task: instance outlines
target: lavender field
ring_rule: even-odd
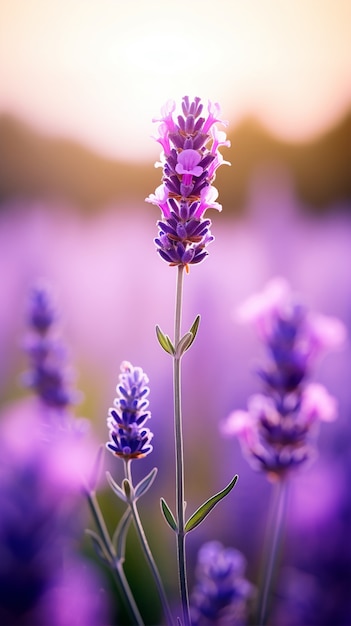
[[[150,380],[150,401],[153,453],[136,464],[141,478],[156,465],[159,474],[140,508],[146,530],[172,601],[176,603],[177,590],[173,537],[162,518],[159,507],[160,496],[173,503],[172,378],[171,363],[156,341],[155,324],[172,333],[175,271],[159,261],[154,248],[156,209],[150,205],[107,207],[89,218],[70,205],[19,202],[3,206],[0,218],[0,268],[3,297],[1,309],[1,406],[3,439],[26,449],[31,435],[29,425],[33,407],[31,394],[22,384],[23,373],[28,369],[24,348],[29,289],[39,277],[51,283],[59,305],[61,330],[75,374],[73,386],[83,393],[74,411],[77,418],[86,417],[91,423],[89,459],[84,458],[84,471],[88,471],[100,443],[107,441],[106,417],[114,396],[121,362],[127,360],[143,368]],[[232,493],[188,540],[189,582],[194,583],[196,557],[201,544],[215,539],[242,552],[247,560],[246,577],[256,586],[272,486],[261,473],[253,470],[244,458],[236,438],[224,438],[219,427],[233,409],[246,409],[247,398],[260,389],[254,370],[264,358],[263,350],[252,329],[239,323],[235,311],[242,302],[276,276],[283,276],[311,309],[340,319],[350,332],[350,246],[351,224],[346,206],[335,206],[320,218],[301,207],[287,172],[263,169],[254,176],[250,189],[248,205],[242,217],[226,217],[226,210],[213,216],[214,241],[209,259],[185,276],[184,325],[188,327],[199,312],[201,321],[196,342],[184,359],[183,387],[186,495],[190,512],[238,473],[240,480]],[[349,479],[350,473],[350,404],[349,379],[350,345],[348,340],[341,349],[327,355],[319,364],[313,378],[324,384],[339,404],[337,421],[320,426],[317,459],[292,477],[281,567],[272,624],[346,624],[350,618],[349,588],[351,560],[349,537],[350,517]],[[126,567],[151,624],[159,618],[155,590],[144,565],[135,565],[140,556],[132,533]],[[87,539],[78,539],[79,549],[99,577],[112,615],[119,612],[107,572],[96,560]],[[109,526],[115,526],[122,511],[119,501],[113,500],[105,482],[100,487]],[[78,497],[82,525],[92,526],[86,504]],[[118,481],[122,467],[110,457],[104,462]]]
[[[285,0],[144,2],[115,0],[13,0],[0,5],[0,626],[350,626],[351,622],[351,383],[351,70],[351,3],[343,0]]]

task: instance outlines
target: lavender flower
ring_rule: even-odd
[[[69,388],[66,363],[62,344],[56,333],[57,312],[51,291],[47,285],[41,283],[33,287],[28,314],[30,334],[25,345],[31,361],[31,369],[26,378],[27,385],[33,389],[41,401],[41,405],[31,397],[10,406],[0,420],[0,623],[10,626],[26,626],[50,624],[57,626],[82,623],[92,626],[106,624],[108,620],[107,607],[99,591],[101,580],[77,552],[76,543],[83,530],[84,523],[81,497],[84,476],[91,472],[92,440],[87,437],[87,420],[75,420],[66,410],[75,397]]]
[[[68,446],[66,431],[56,430],[51,440],[42,437],[42,423],[35,404],[27,401],[1,416],[0,429],[0,623],[10,626],[26,626],[50,624],[64,626],[68,623],[63,607],[59,605],[59,598],[65,598],[65,609],[72,612],[69,623],[76,624],[83,623],[92,626],[106,624],[108,617],[98,591],[92,587],[92,577],[99,586],[102,582],[84,560],[76,552],[76,542],[83,529],[83,517],[78,497],[81,487],[78,483],[76,475],[80,469],[79,450]],[[78,607],[85,610],[80,614],[74,614]],[[69,480],[66,467],[73,470]]]
[[[213,624],[219,625],[242,626],[247,623],[248,613],[248,601],[252,597],[254,588],[244,577],[246,563],[242,553],[232,548],[224,548],[220,542],[214,541],[203,545],[199,552],[196,573],[197,580],[191,596],[191,609],[192,625],[197,626],[209,626]]]
[[[34,390],[45,406],[58,409],[64,409],[77,400],[77,395],[72,392],[69,385],[69,374],[66,364],[66,352],[63,344],[57,334],[57,323],[58,315],[51,290],[44,282],[33,287],[31,294],[28,317],[31,333],[26,342],[26,349],[30,360],[31,370],[27,373],[25,381],[28,386]]]
[[[144,426],[145,422],[152,416],[147,409],[148,403],[147,397],[149,393],[148,382],[148,378],[140,367],[133,367],[129,362],[124,361],[121,366],[121,373],[119,377],[120,381],[116,388],[118,395],[114,402],[115,408],[110,409],[107,422],[111,441],[106,444],[107,448],[116,455],[126,460],[141,458],[149,454],[152,450],[150,443],[152,438],[152,434],[149,429]]]
[[[257,371],[264,385],[264,393],[252,396],[248,403],[248,411],[233,411],[221,428],[225,435],[238,435],[244,452],[254,467],[263,470],[273,477],[282,476],[290,470],[312,459],[316,453],[315,444],[319,422],[332,421],[337,417],[337,402],[321,384],[308,382],[316,361],[324,351],[341,347],[345,338],[345,328],[339,320],[313,313],[295,299],[286,281],[279,278],[270,282],[262,293],[249,299],[239,310],[239,317],[254,324],[267,350],[269,358],[267,366],[261,368]]]
[[[59,316],[51,287],[41,280],[31,290],[27,318],[29,326],[29,334],[26,338],[25,345],[30,361],[31,368],[24,376],[25,383],[34,390],[42,405],[39,415],[41,419],[39,432],[34,433],[37,438],[43,438],[52,445],[46,471],[52,473],[67,490],[81,490],[83,477],[90,471],[92,451],[95,445],[91,436],[89,421],[83,418],[76,419],[68,410],[69,406],[79,400],[80,394],[71,387],[71,378],[67,364],[65,347],[58,333],[58,322]],[[37,403],[31,410],[37,418],[38,410]]]
[[[42,456],[37,451],[36,459],[29,459],[20,464],[4,466],[2,459],[0,467],[1,478],[0,501],[1,510],[0,533],[0,621],[5,624],[20,623],[28,623],[25,616],[32,615],[51,581],[53,574],[59,569],[63,536],[59,525],[56,506],[60,504],[60,499],[57,499],[57,504],[49,497],[45,484],[45,468],[42,462]],[[1,447],[1,459],[6,458],[8,452]]]
[[[157,164],[163,168],[162,184],[145,200],[160,207],[163,217],[158,223],[159,233],[155,241],[160,257],[173,266],[185,266],[188,270],[188,265],[201,262],[207,255],[206,247],[214,238],[210,233],[211,220],[202,218],[209,207],[221,210],[222,206],[215,201],[218,195],[217,189],[212,186],[217,168],[224,162],[218,148],[222,145],[227,146],[231,145],[223,131],[218,131],[216,123],[228,124],[217,118],[219,111],[219,105],[209,103],[207,118],[201,116],[203,108],[200,98],[196,97],[191,103],[186,95],[182,101],[182,115],[178,115],[176,122],[173,118],[176,103],[169,101],[162,110],[162,118],[153,121],[160,122],[156,139],[162,146],[161,163]]]

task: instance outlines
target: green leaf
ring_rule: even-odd
[[[133,498],[133,488],[130,482],[127,478],[125,478],[122,483],[123,490],[125,494],[127,501],[127,502],[131,502]]]
[[[165,351],[173,356],[174,356],[175,353],[175,349],[168,335],[165,335],[162,331],[158,325],[156,325],[156,332],[157,338],[161,346]]]
[[[180,340],[176,348],[176,354],[179,359],[187,349],[188,350],[194,341],[199,327],[200,319],[201,319],[199,314],[195,319],[190,329]]]
[[[188,348],[191,344],[193,340],[193,336],[191,332],[187,332],[180,340],[176,348],[176,355],[179,359],[182,355]]]
[[[111,564],[111,559],[103,542],[101,538],[95,531],[86,528],[86,534],[89,535],[92,541],[95,552],[100,559],[105,563],[109,565]]]
[[[122,501],[127,502],[127,501],[126,495],[123,489],[115,482],[110,473],[111,472],[106,472],[106,477],[112,490]]]
[[[101,474],[103,465],[105,446],[101,445],[99,448],[95,458],[94,464],[92,470],[89,481],[89,487],[90,491],[94,492],[98,484]]]
[[[177,524],[173,515],[164,498],[161,498],[160,502],[161,504],[161,509],[165,519],[168,524],[172,529],[172,530],[177,531]]]
[[[148,475],[141,480],[135,488],[135,497],[136,499],[140,497],[146,493],[153,483],[157,473],[157,469],[155,466]]]
[[[186,523],[185,528],[185,532],[188,532],[192,530],[202,522],[207,516],[211,510],[215,507],[218,502],[228,495],[235,485],[238,479],[238,475],[235,475],[230,483],[221,491],[216,494],[210,498],[198,508],[195,512],[189,519]]]
[[[112,540],[114,546],[116,550],[116,554],[117,560],[124,561],[125,555],[125,551],[127,535],[129,527],[131,520],[131,511],[129,507],[125,512],[115,530]]]
[[[200,315],[197,315],[189,331],[192,335],[192,339],[186,349],[189,349],[196,337],[198,330],[201,318]]]

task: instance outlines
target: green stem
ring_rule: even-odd
[[[125,471],[125,476],[131,486],[132,494],[129,501],[129,505],[132,515],[134,523],[144,555],[148,563],[153,575],[165,615],[169,624],[173,626],[173,618],[168,603],[161,578],[146,537],[138,511],[135,498],[134,498],[132,477],[131,472],[131,460],[124,461]]]
[[[110,559],[110,564],[117,587],[121,595],[133,621],[138,626],[144,626],[144,623],[140,614],[127,580],[123,568],[122,561],[118,559],[103,517],[95,492],[86,489],[86,494],[88,501],[95,523]]]
[[[189,598],[188,593],[186,567],[185,538],[184,525],[185,527],[184,512],[185,507],[184,488],[184,462],[183,443],[182,422],[181,399],[181,358],[177,353],[177,348],[181,335],[182,300],[184,267],[178,265],[174,335],[174,343],[176,351],[173,361],[174,391],[174,422],[175,444],[176,470],[176,496],[177,518],[178,527],[177,534],[177,551],[179,583],[183,615],[184,626],[190,626]]]
[[[265,626],[267,618],[267,613],[268,605],[273,585],[273,581],[278,564],[282,537],[284,527],[287,498],[287,483],[285,478],[277,482],[275,486],[275,492],[273,492],[270,517],[268,520],[268,536],[266,546],[266,554],[264,558],[264,566],[262,572],[262,582],[260,586],[260,593],[258,605],[258,626]]]

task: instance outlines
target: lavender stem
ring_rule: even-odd
[[[115,550],[111,540],[99,505],[96,496],[95,492],[86,489],[86,493],[89,505],[96,525],[99,531],[100,536],[111,559],[112,569],[116,583],[133,620],[137,626],[144,626],[144,623],[137,606],[125,575],[121,561],[117,559]]]
[[[268,539],[266,545],[266,552],[262,572],[262,582],[260,586],[261,591],[258,604],[258,626],[265,626],[267,618],[267,612],[269,597],[272,590],[274,572],[277,567],[285,518],[287,499],[287,482],[284,478],[277,481],[275,486],[275,490],[272,495],[271,512],[268,522]]]
[[[183,613],[184,626],[190,626],[189,598],[188,591],[186,569],[185,538],[184,525],[185,527],[184,514],[184,463],[183,444],[182,423],[181,400],[181,357],[176,354],[173,360],[174,386],[174,421],[175,443],[176,469],[176,486],[177,520],[178,524],[177,537],[178,572],[180,591]],[[181,330],[182,300],[184,266],[179,264],[177,277],[176,302],[174,336],[174,344],[176,348],[180,340]]]
[[[145,534],[134,497],[131,497],[129,504],[135,526],[141,546],[154,578],[161,602],[168,623],[172,626],[174,622],[172,616],[164,589],[161,577],[154,559]],[[125,476],[131,486],[133,486],[131,471],[131,459],[124,461],[125,471]]]

